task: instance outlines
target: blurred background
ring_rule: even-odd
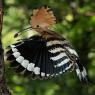
[[[80,82],[76,76],[75,72],[68,73],[54,79],[40,80],[32,80],[16,74],[13,69],[9,68],[9,63],[5,61],[6,70],[6,74],[7,84],[12,94],[13,95],[95,95],[95,12],[95,1],[93,0],[4,0],[4,9],[3,28],[3,45],[6,52],[6,46],[15,42],[17,39],[14,38],[14,33],[29,26],[29,19],[33,9],[38,8],[44,5],[46,5],[50,7],[54,12],[55,15],[57,19],[57,24],[52,27],[53,30],[61,34],[70,41],[80,56],[81,62],[87,68],[88,74],[93,83],[86,86],[85,85],[80,83]],[[20,37],[26,37],[30,34],[25,33]]]

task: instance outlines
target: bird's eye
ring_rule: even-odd
[[[37,29],[39,26],[40,25],[37,25]]]

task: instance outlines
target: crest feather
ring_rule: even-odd
[[[36,23],[41,23],[47,25],[46,27],[48,27],[56,23],[56,19],[52,11],[50,11],[50,8],[46,7],[42,7],[39,9],[34,9],[32,14],[33,14],[31,17],[30,23],[32,26]]]

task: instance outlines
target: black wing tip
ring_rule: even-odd
[[[9,57],[8,55],[6,59],[9,61],[11,61],[15,60],[14,56],[13,55],[9,55]]]

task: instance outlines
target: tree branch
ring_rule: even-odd
[[[3,0],[0,0],[0,95],[10,95],[9,90],[7,88],[5,78],[4,72],[5,74],[4,65],[4,52],[3,54],[4,51],[2,47],[2,40],[1,42],[2,38],[2,30],[3,16],[3,5],[2,4]]]

